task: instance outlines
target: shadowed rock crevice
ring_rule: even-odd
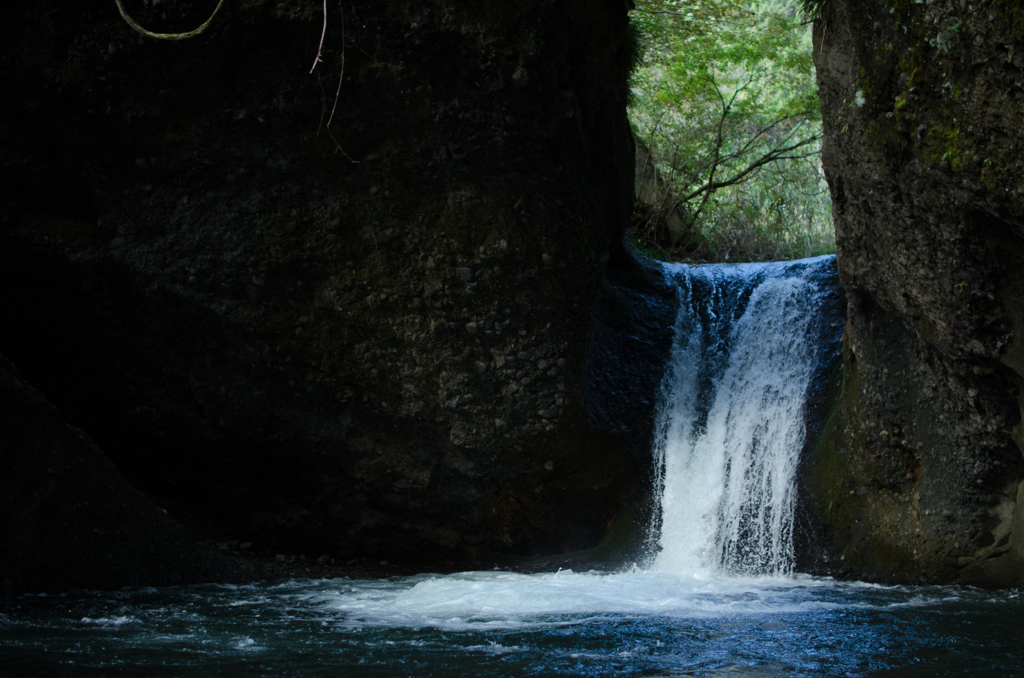
[[[108,588],[130,584],[165,585],[260,576],[266,573],[258,567],[241,568],[196,545],[191,535],[150,500],[129,485],[87,434],[64,423],[53,406],[38,392],[21,379],[13,365],[0,356],[0,405],[4,413],[4,426],[0,431],[0,463],[5,471],[0,482],[0,513],[4,516],[0,532],[0,594],[28,591],[57,591],[72,588]]]

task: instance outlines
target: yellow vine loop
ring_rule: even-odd
[[[143,28],[128,15],[122,3],[122,0],[115,0],[121,16],[132,29],[144,36],[156,39],[169,40],[182,40],[194,37],[202,33],[208,28],[223,5],[225,0],[220,0],[208,20],[197,28],[191,31],[183,33],[154,33]]]

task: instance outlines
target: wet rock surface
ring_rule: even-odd
[[[0,348],[71,424],[89,432],[123,477],[201,540],[250,543],[256,553],[428,564],[474,564],[495,554],[521,558],[594,547],[639,501],[647,468],[637,465],[637,439],[594,424],[601,397],[587,399],[587,349],[604,272],[634,266],[620,239],[631,210],[633,147],[625,113],[624,5],[594,0],[504,6],[390,2],[356,3],[329,13],[321,67],[310,76],[322,25],[321,3],[251,1],[225,8],[205,35],[176,44],[144,40],[122,22],[111,4],[53,2],[2,9],[2,62],[0,278]],[[139,23],[156,31],[187,30],[204,21],[208,8],[191,3],[159,7],[127,2]]]
[[[818,562],[819,572],[895,582],[965,582],[993,586],[1015,586],[1024,581],[1019,524],[1024,507],[1016,500],[1024,473],[1020,436],[1022,361],[1024,241],[1024,199],[1019,134],[1024,118],[1019,89],[1024,56],[1019,8],[1003,2],[855,3],[828,1],[814,36],[825,131],[823,161],[833,198],[840,276],[849,297],[849,323],[845,334],[841,402],[820,439],[811,470],[812,502],[827,534]]]

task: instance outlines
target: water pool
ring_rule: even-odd
[[[306,580],[242,586],[215,585],[27,596],[0,601],[0,676],[616,676],[1024,676],[1024,596],[1015,591],[993,592],[955,587],[891,587],[808,577],[742,578],[688,576],[634,570],[616,574],[562,572],[530,575],[494,571],[371,580]]]

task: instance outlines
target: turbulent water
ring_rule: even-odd
[[[956,587],[886,587],[792,574],[793,472],[803,437],[803,401],[815,364],[820,274],[830,258],[784,264],[665,269],[679,287],[681,306],[672,361],[663,389],[654,461],[663,491],[661,518],[648,561],[620,573],[561,572],[531,575],[494,571],[375,580],[312,580],[244,586],[215,585],[24,597],[0,601],[0,676],[589,676],[622,675],[725,676],[1024,676],[1024,601],[1018,591],[994,593]]]
[[[22,598],[0,603],[0,676],[477,676],[609,676],[614,675],[739,676],[1021,676],[1024,663],[1024,602],[1018,594],[948,588],[889,588],[798,577],[766,579],[706,578],[651,572],[523,575],[493,571],[379,581],[299,581],[279,585],[205,586]]]
[[[782,575],[792,570],[792,526],[795,501],[794,476],[804,437],[803,403],[818,360],[823,328],[818,315],[822,291],[817,282],[832,264],[832,256],[796,262],[667,268],[667,274],[678,284],[680,303],[673,352],[665,382],[658,422],[656,458],[662,489],[662,519],[657,541],[660,552],[653,566],[660,571]]]

